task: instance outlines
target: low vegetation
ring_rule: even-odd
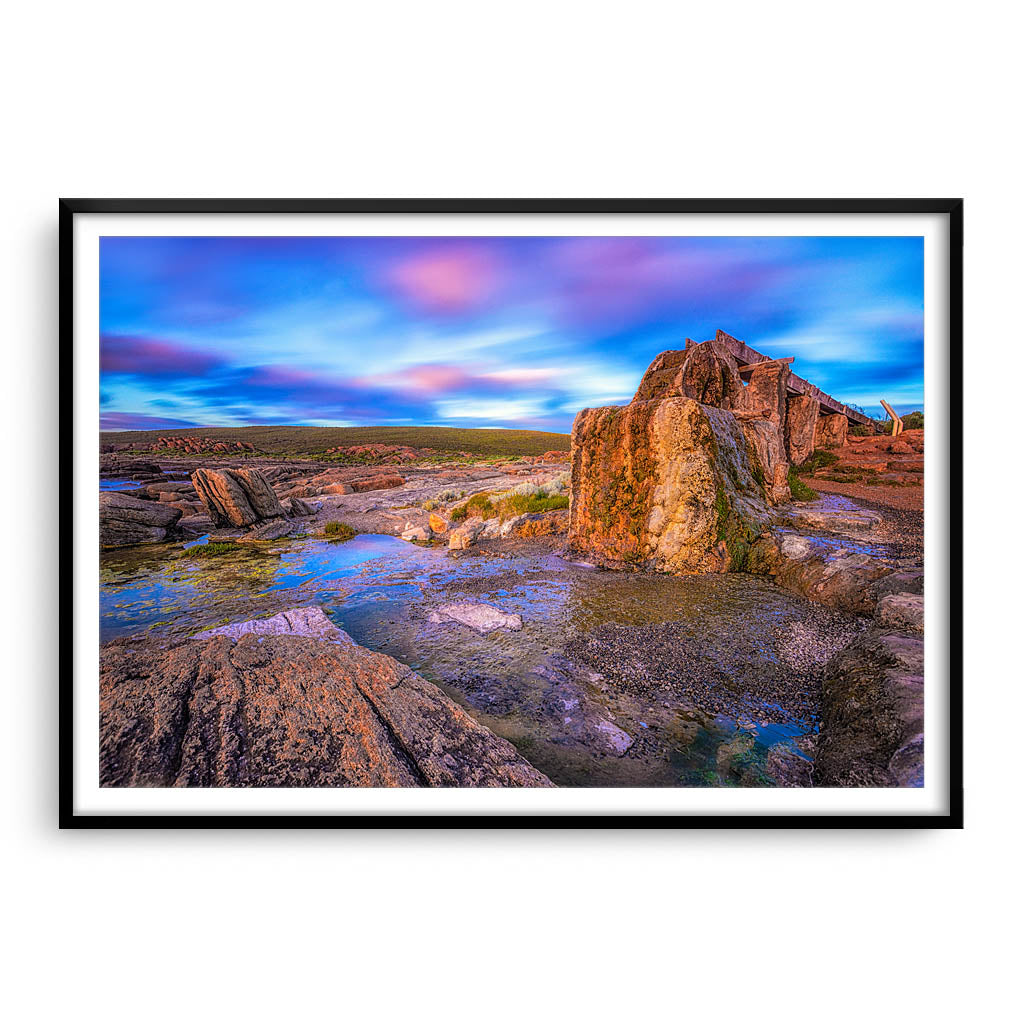
[[[325,524],[324,531],[327,537],[334,540],[345,541],[350,540],[356,536],[356,531],[349,524],[337,521],[330,521]]]
[[[451,510],[450,517],[453,521],[460,521],[474,516],[486,519],[497,517],[503,520],[520,514],[544,512],[569,508],[569,496],[565,493],[558,493],[559,485],[557,481],[544,487],[528,484],[520,485],[509,491],[498,493],[482,493],[474,495],[467,501]]]
[[[811,501],[817,499],[818,493],[812,489],[802,480],[798,474],[797,467],[790,466],[788,477],[788,481],[793,499],[799,501]]]
[[[238,553],[242,548],[234,542],[210,542],[204,545],[196,545],[185,550],[183,554],[188,557],[209,558],[222,556],[233,553]]]
[[[524,430],[397,426],[340,427],[288,426],[249,426],[232,428],[196,427],[167,430],[100,432],[100,444],[130,444],[138,451],[147,451],[162,437],[190,436],[198,434],[215,441],[252,443],[258,454],[286,457],[319,457],[329,461],[336,461],[325,450],[336,447],[381,444],[433,449],[439,453],[469,452],[475,456],[495,458],[522,455],[540,455],[548,451],[570,451],[569,434]]]
[[[818,471],[832,466],[839,462],[839,456],[832,452],[822,449],[815,449],[807,460],[800,467],[793,467],[796,474],[803,476],[812,475]]]

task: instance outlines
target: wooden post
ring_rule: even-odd
[[[897,415],[892,407],[884,400],[880,400],[880,403],[891,418],[893,423],[892,436],[896,436],[902,432],[904,428],[901,418]]]

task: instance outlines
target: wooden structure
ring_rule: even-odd
[[[895,436],[903,432],[904,426],[902,419],[897,415],[892,407],[884,400],[880,400],[880,403],[890,417],[893,424],[891,435]]]
[[[840,402],[800,377],[791,373],[787,381],[787,388],[791,395],[808,395],[815,398],[824,412],[844,415],[851,422],[873,427],[877,424],[866,415]],[[721,330],[717,330],[715,341],[727,348],[740,364],[739,371],[742,378],[748,380],[756,364],[767,362],[792,363],[795,357],[790,357],[774,360]]]

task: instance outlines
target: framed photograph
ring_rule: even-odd
[[[70,532],[61,535],[60,821],[62,827],[367,827],[409,823],[469,827],[962,827],[962,202],[958,200],[65,200],[60,201],[61,493]]]

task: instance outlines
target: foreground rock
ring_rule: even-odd
[[[147,543],[158,543],[166,539],[168,532],[182,517],[182,511],[165,503],[143,500],[114,491],[100,492],[99,501],[100,545],[105,548],[115,548]]]
[[[296,609],[259,622],[237,624],[199,637],[167,644],[155,639],[124,638],[101,649],[100,781],[105,786],[550,786],[550,781],[518,755],[514,747],[474,721],[441,691],[395,659],[363,649],[330,623],[319,609]]]
[[[763,485],[764,469],[754,463],[741,423],[729,412],[686,398],[669,398],[659,401],[634,401],[630,406],[583,410],[574,420],[569,550],[593,563],[618,568],[628,566],[685,572],[723,571],[743,568],[749,548],[771,519]]]
[[[254,469],[199,469],[192,473],[192,484],[217,527],[249,527],[264,519],[285,517],[285,510],[263,473]]]
[[[904,635],[872,632],[861,637],[829,662],[822,689],[822,721],[813,772],[815,786],[850,787],[921,787],[924,782],[924,705],[923,684],[924,650],[922,640]]]
[[[485,634],[497,629],[522,630],[522,618],[518,614],[506,613],[495,607],[488,604],[473,602],[442,604],[431,613],[430,621],[434,623],[453,621]]]

